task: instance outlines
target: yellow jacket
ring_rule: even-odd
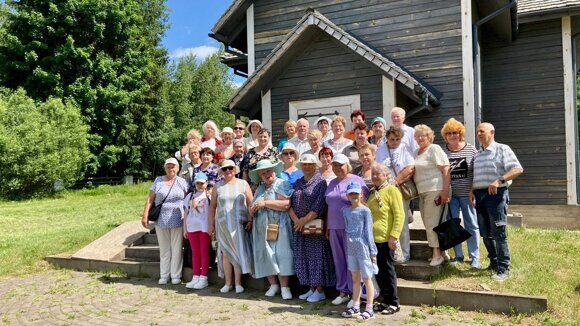
[[[370,192],[368,199],[367,204],[372,213],[373,221],[373,227],[374,241],[377,243],[383,243],[388,242],[390,235],[398,239],[403,228],[404,218],[405,214],[403,206],[403,199],[399,190],[396,186],[392,185],[380,189],[378,192],[374,190]],[[377,200],[377,194],[380,199],[381,200]]]

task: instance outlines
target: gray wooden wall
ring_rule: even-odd
[[[518,40],[511,44],[495,40],[491,35],[484,35],[482,54],[483,90],[483,120],[493,123],[496,128],[496,141],[510,145],[517,155],[525,170],[524,175],[517,180],[511,189],[512,204],[566,204],[566,153],[564,119],[563,64],[562,53],[561,19],[550,21],[520,25]]]
[[[459,0],[411,0],[407,1],[389,0],[322,0],[318,1],[306,0],[256,0],[254,5],[256,65],[259,65],[275,46],[295,25],[309,7],[315,8],[336,24],[359,39],[408,69],[443,93],[442,104],[438,112],[420,114],[410,119],[409,124],[426,123],[438,131],[450,116],[463,120],[462,89],[461,20]],[[304,61],[304,67],[292,65],[294,79],[281,80],[277,87],[297,88],[291,94],[281,91],[272,91],[273,120],[287,118],[287,100],[323,97],[320,92],[314,95],[312,85],[316,77],[306,73],[309,69]],[[376,110],[375,104],[380,105],[379,101],[381,82],[377,76],[371,85],[367,67],[356,65],[360,72],[350,72],[339,75],[332,82],[335,86],[330,85],[327,94],[339,94],[337,90],[346,88],[351,82],[347,80],[354,73],[366,80],[357,87],[367,94],[362,96],[362,109],[366,112]],[[327,51],[321,55],[324,60],[328,60],[333,54]],[[436,141],[440,142],[442,137],[437,137]],[[301,73],[307,74],[301,79]],[[276,126],[277,131],[282,127]],[[341,91],[341,95],[348,95]]]

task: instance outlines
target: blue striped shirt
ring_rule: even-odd
[[[474,166],[473,189],[486,189],[490,184],[504,175],[509,171],[515,168],[523,168],[512,150],[508,145],[493,142],[485,149],[481,149],[479,150],[474,162]],[[510,180],[505,184],[499,186],[509,186],[512,182]]]

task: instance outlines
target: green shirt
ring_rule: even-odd
[[[390,235],[398,239],[403,228],[405,214],[403,206],[403,199],[401,194],[397,187],[393,185],[380,189],[378,192],[374,190],[370,192],[367,204],[373,216],[373,227],[374,241],[377,243],[383,243],[388,242]],[[380,199],[377,201],[377,194]]]

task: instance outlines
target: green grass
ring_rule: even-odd
[[[0,236],[0,276],[19,275],[43,270],[47,268],[47,264],[43,260],[44,256],[63,253],[73,253],[122,223],[127,221],[139,219],[147,196],[150,182],[131,186],[102,186],[98,188],[66,192],[56,198],[11,202],[4,201],[0,202],[0,215],[3,225]]]
[[[471,271],[468,264],[460,264],[457,268],[450,266],[445,266],[442,273],[433,278],[435,286],[446,286],[463,289],[484,291],[484,285],[494,291],[547,297],[549,310],[547,314],[536,315],[535,321],[539,324],[549,323],[549,319],[555,319],[560,322],[574,324],[580,320],[580,231],[530,229],[509,227],[508,234],[512,263],[511,278],[502,283],[491,281],[491,271]],[[480,251],[481,262],[485,262],[484,267],[488,266],[487,253],[481,242]],[[522,317],[515,313],[512,319],[518,320]],[[467,253],[466,248],[464,243],[464,253]]]

